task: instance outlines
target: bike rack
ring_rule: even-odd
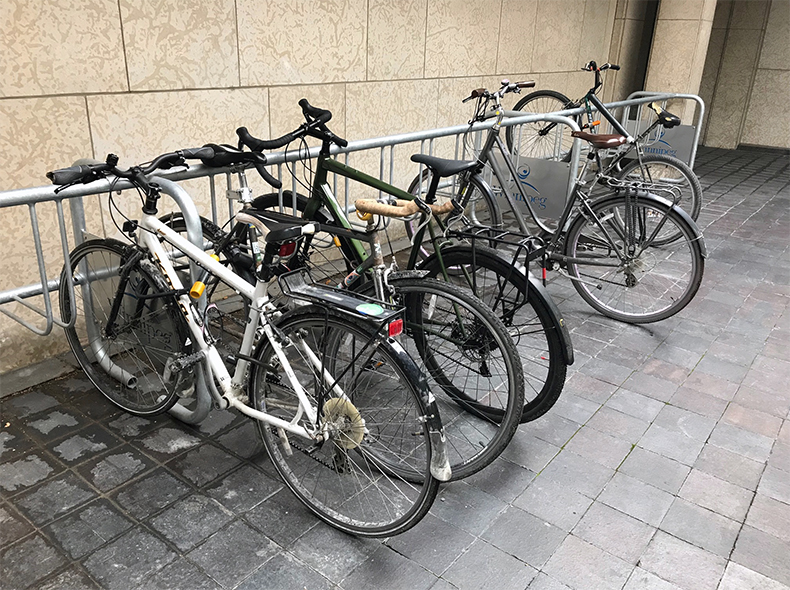
[[[52,185],[0,192],[0,210],[13,207],[27,207],[36,255],[39,283],[10,287],[11,277],[0,277],[0,312],[41,336],[50,334],[54,325],[64,327],[65,323],[52,309],[49,294],[59,289],[61,268],[47,268],[39,224],[37,206],[47,203],[55,205],[63,263],[69,266],[69,242],[80,244],[87,234],[84,197],[131,189],[131,185],[124,180],[105,179],[86,185],[73,186],[56,193]],[[465,154],[463,138],[467,133],[487,130],[496,122],[492,120],[472,125],[463,125],[350,142],[346,149],[332,148],[332,154],[343,154],[348,164],[353,153],[379,149],[379,178],[393,182],[396,146],[419,142],[421,152],[431,154],[437,151],[435,140],[454,136],[454,156],[461,159]],[[182,180],[204,178],[208,180],[211,199],[210,219],[220,223],[217,197],[216,176],[226,175],[228,197],[234,194],[231,188],[232,175],[238,168],[210,168],[203,165],[195,165],[186,170],[164,171],[156,178],[163,192],[174,200],[185,217],[189,239],[196,245],[202,246],[202,235],[197,209],[186,191],[176,183]],[[639,106],[655,100],[692,99],[700,105],[695,138],[695,151],[705,106],[697,95],[661,93],[634,93],[646,95],[606,104],[609,109]],[[517,111],[507,111],[503,127],[539,121],[553,121],[578,130],[576,123],[568,117],[584,113],[583,108],[546,114],[526,116]],[[294,150],[266,155],[270,164],[277,167],[276,177],[283,179],[283,165],[308,158],[317,158],[319,147],[313,147],[306,151]],[[43,325],[37,325],[8,308],[9,304],[18,304],[44,318]],[[336,195],[343,194],[347,211],[353,210],[350,182],[347,178],[341,188],[335,176],[334,187]],[[570,166],[573,172],[578,171],[581,141],[575,139]],[[296,207],[297,180],[291,181],[294,203],[283,203],[283,189],[279,189],[280,205]],[[71,237],[68,232],[63,207],[63,201],[68,201],[71,217]],[[228,199],[228,219],[234,215],[233,199]],[[43,298],[43,308],[30,302],[35,297]],[[575,174],[571,174],[568,186],[569,195]]]

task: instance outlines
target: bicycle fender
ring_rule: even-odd
[[[707,259],[707,247],[702,233],[696,223],[688,213],[683,209],[669,200],[649,192],[638,197],[640,200],[651,200],[667,208],[672,209],[690,226],[694,234],[694,240],[698,241],[702,257]]]
[[[527,276],[529,284],[528,288],[536,291],[543,300],[550,315],[552,323],[559,329],[559,334],[562,345],[563,357],[567,365],[571,366],[574,362],[574,353],[571,336],[560,310],[540,280],[534,276],[531,272],[527,272]]]

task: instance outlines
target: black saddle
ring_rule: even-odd
[[[410,159],[414,162],[423,164],[441,177],[449,177],[464,171],[472,169],[478,165],[478,161],[468,161],[444,159],[422,154],[413,154]]]
[[[648,106],[655,112],[658,117],[660,123],[667,129],[672,128],[681,124],[681,119],[677,116],[665,110],[654,102],[651,102]]]

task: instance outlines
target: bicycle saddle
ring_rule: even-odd
[[[478,165],[478,161],[468,161],[444,159],[422,154],[415,154],[411,156],[411,161],[423,164],[441,177],[448,177],[473,168]]]
[[[655,112],[658,117],[660,123],[667,129],[674,127],[681,124],[681,119],[677,116],[665,110],[654,102],[652,102],[647,106]]]
[[[625,136],[618,134],[595,134],[582,131],[574,131],[570,134],[575,138],[579,138],[590,143],[595,148],[601,149],[617,147],[628,141]]]

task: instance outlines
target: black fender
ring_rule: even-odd
[[[694,241],[698,242],[701,254],[703,258],[707,258],[707,247],[702,233],[698,226],[691,216],[683,209],[669,200],[650,192],[638,191],[638,199],[645,201],[651,201],[658,206],[673,210],[689,225],[693,232],[694,236]],[[618,194],[603,197],[595,201],[590,205],[595,206],[598,202],[610,199],[622,199],[622,195]]]
[[[564,360],[570,367],[574,362],[574,351],[570,334],[568,328],[560,310],[544,286],[541,280],[535,277],[529,270],[527,273],[527,279],[529,283],[528,288],[536,291],[546,306],[553,324],[559,327]]]

